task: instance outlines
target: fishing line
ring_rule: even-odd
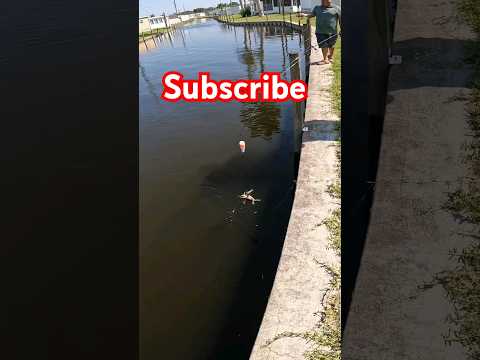
[[[330,39],[338,35],[339,34],[335,34],[322,41],[319,44],[318,46],[312,45],[311,45],[307,48],[304,49],[304,53],[305,53],[313,48],[314,49],[319,49],[320,47],[319,45],[323,44],[324,43]],[[297,60],[293,62],[292,63],[289,67],[280,73],[281,74],[284,76],[288,73],[286,72],[289,71],[293,66],[297,65],[300,61],[300,56],[298,56]]]

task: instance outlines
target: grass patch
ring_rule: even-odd
[[[333,63],[332,67],[334,74],[334,78],[332,84],[331,91],[333,98],[334,104],[333,102],[335,112],[340,116],[341,110],[341,70],[342,54],[341,39],[339,36],[335,49],[335,54]]]
[[[480,359],[480,327],[478,326],[480,318],[480,298],[479,294],[480,266],[480,243],[478,239],[476,243],[471,245],[460,251],[453,249],[450,254],[451,258],[456,259],[457,265],[455,269],[441,272],[436,275],[430,283],[426,283],[419,288],[424,289],[429,289],[438,285],[442,286],[446,292],[447,296],[454,306],[454,312],[447,317],[447,321],[452,325],[454,329],[450,329],[448,333],[443,335],[444,341],[446,345],[450,345],[454,343],[459,343],[465,348],[468,358],[472,360]]]
[[[321,223],[326,226],[329,232],[328,241],[329,239],[329,248],[333,249],[340,256],[341,248],[341,226],[340,213],[340,209],[335,209],[328,218]]]
[[[477,0],[460,0],[458,4],[458,9],[462,20],[465,21],[478,35],[480,32],[480,6]]]
[[[168,31],[168,29],[164,28],[160,28],[162,29],[158,29],[158,33],[157,30],[153,30],[142,33],[139,33],[139,38],[147,37],[148,36],[160,34]],[[172,30],[171,28],[170,30]]]
[[[284,15],[276,13],[278,14],[266,14],[263,17],[259,16],[253,16],[243,17],[239,14],[232,15],[227,17],[221,16],[220,19],[225,21],[232,22],[259,22],[276,21],[280,21],[291,22],[298,25],[300,21],[302,25],[307,23],[307,16],[299,16],[298,13],[292,13],[290,18],[290,13],[285,13],[285,17]]]

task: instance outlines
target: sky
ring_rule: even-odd
[[[175,13],[174,0],[139,0],[139,16],[147,16],[152,14],[159,15],[163,14],[164,11],[167,15]],[[230,2],[230,0],[175,0],[179,12],[185,10],[192,10],[195,8],[201,8],[199,7],[207,8],[212,6],[215,7],[218,3],[223,2]],[[333,2],[338,4],[342,1],[338,0],[334,0]],[[238,0],[235,2],[239,2]]]
[[[139,16],[147,16],[151,14],[160,15],[164,12],[168,15],[175,12],[174,4],[174,0],[139,0]],[[229,2],[225,0],[175,0],[179,12],[185,8],[185,10],[192,10],[200,7],[207,8],[211,6],[215,6],[221,2]]]

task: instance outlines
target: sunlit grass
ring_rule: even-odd
[[[141,33],[139,33],[139,38],[146,37],[148,36],[160,34],[168,31],[169,30],[165,28],[161,28],[159,29],[153,30]]]
[[[332,68],[334,73],[334,77],[331,89],[333,99],[334,103],[334,108],[337,114],[340,115],[341,109],[341,69],[342,57],[341,40],[339,36],[335,49],[335,54],[333,63]]]

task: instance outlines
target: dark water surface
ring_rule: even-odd
[[[140,221],[141,227],[140,258],[140,347],[142,360],[248,359],[268,299],[286,230],[292,203],[297,163],[296,152],[299,122],[303,108],[293,103],[217,103],[211,104],[167,103],[160,100],[161,78],[166,71],[174,70],[182,72],[186,78],[197,78],[198,71],[210,71],[213,79],[257,79],[261,71],[286,71],[282,78],[290,78],[290,62],[288,53],[300,52],[300,67],[303,73],[303,37],[286,29],[228,27],[213,20],[202,20],[166,35],[139,43],[140,150]],[[254,206],[242,203],[238,195],[251,188],[262,201]],[[246,153],[241,155],[238,145],[239,140],[246,141]]]

